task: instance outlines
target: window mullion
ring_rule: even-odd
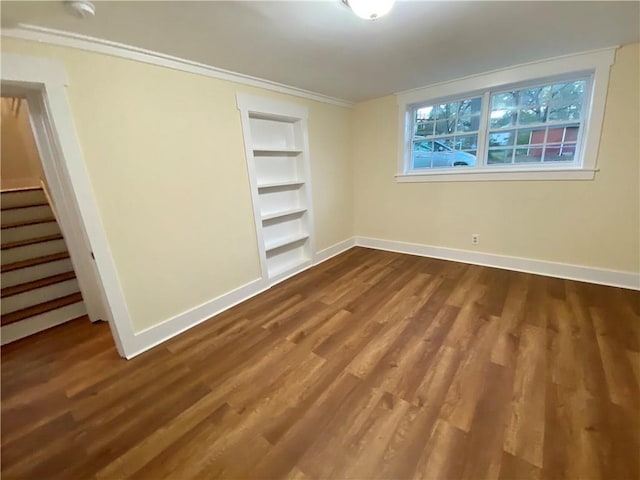
[[[486,91],[483,95],[482,105],[478,135],[478,148],[476,158],[476,168],[481,168],[485,167],[488,156],[488,145],[489,123],[490,101],[490,91]]]

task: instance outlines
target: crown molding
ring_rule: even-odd
[[[129,45],[74,33],[27,24],[20,24],[16,27],[2,29],[2,37],[34,41],[42,43],[73,48],[127,59],[218,79],[235,82],[241,84],[329,104],[349,108],[353,107],[354,102],[328,96],[318,93],[279,83],[219,68],[209,65]]]

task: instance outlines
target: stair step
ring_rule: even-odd
[[[82,296],[80,292],[69,295],[13,312],[1,315],[0,320],[0,325],[5,326],[31,317],[67,306],[78,302],[82,302]]]
[[[21,207],[38,204],[47,203],[46,197],[42,188],[38,187],[23,189],[2,192],[0,199],[0,208],[7,209],[14,207]]]
[[[1,269],[2,272],[8,272],[19,269],[29,267],[59,260],[69,258],[69,253],[65,251],[66,252],[62,252],[44,256],[22,261],[16,262],[2,266]]]
[[[51,235],[29,239],[11,242],[5,243],[0,246],[0,250],[4,250],[19,247],[40,243],[50,241],[63,239],[63,237],[60,233]]]
[[[47,218],[54,216],[51,207],[47,204],[41,205],[18,207],[14,207],[7,209],[2,209],[1,213],[2,215],[2,222],[6,224],[25,222],[38,219]]]
[[[55,254],[66,252],[67,248],[65,241],[62,239],[58,239],[45,242],[36,243],[31,245],[23,246],[1,251],[0,265],[7,265]]]
[[[9,211],[17,209],[30,208],[48,206],[50,205],[46,202],[38,202],[40,203],[36,203],[24,205],[19,205],[9,206],[5,207],[3,205],[0,209],[3,212]]]
[[[5,315],[44,303],[76,293],[80,292],[79,284],[76,278],[72,278],[61,282],[55,283],[28,291],[7,297],[1,299],[0,315]]]
[[[43,218],[33,219],[32,220],[2,224],[0,229],[9,229],[45,223],[56,222],[56,219],[53,217],[47,217]]]
[[[45,223],[40,223],[5,229],[2,230],[1,235],[3,243],[9,243],[52,235],[61,233],[59,226],[56,222],[47,222]]]
[[[86,316],[86,308],[83,302],[79,302],[65,306],[61,308],[19,321],[1,327],[0,343],[4,345],[67,322]]]
[[[4,288],[0,292],[0,298],[3,298],[19,294],[39,288],[51,285],[75,278],[75,272],[72,271],[67,272],[55,275],[13,286]]]
[[[1,277],[1,283],[2,288],[6,288],[17,285],[41,279],[74,270],[70,258],[63,259],[7,272],[2,272]]]

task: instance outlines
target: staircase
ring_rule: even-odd
[[[1,250],[0,317],[1,321],[0,334],[2,345],[85,315],[86,311],[64,239],[42,188],[33,188],[5,192],[1,192]]]

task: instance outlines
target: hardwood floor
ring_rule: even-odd
[[[640,293],[626,290],[386,252],[355,248],[246,302],[132,360],[124,361],[116,355],[107,325],[76,321],[2,348],[2,478],[53,479],[267,478],[594,479],[638,479],[640,475]]]

